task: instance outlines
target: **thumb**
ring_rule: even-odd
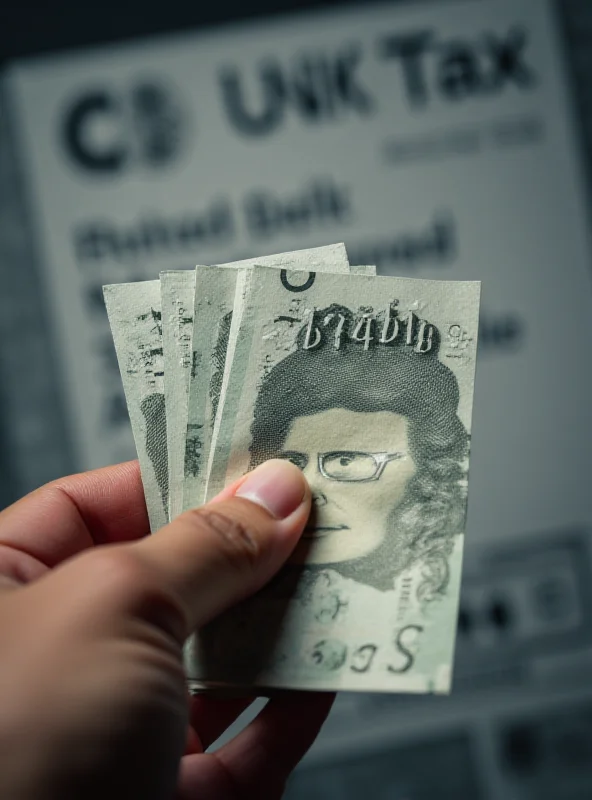
[[[158,584],[159,592],[181,619],[182,632],[177,621],[174,628],[182,638],[240,600],[256,591],[272,578],[289,557],[302,533],[310,512],[311,496],[306,479],[297,467],[285,460],[272,460],[264,463],[206,505],[185,513],[156,533],[128,547],[135,550],[146,570]]]

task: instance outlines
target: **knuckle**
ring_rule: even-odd
[[[224,560],[234,569],[241,572],[254,570],[261,560],[263,553],[263,546],[261,538],[256,529],[246,520],[233,518],[221,512],[205,508],[193,512],[199,517],[200,526],[205,527],[215,538],[218,551]]]

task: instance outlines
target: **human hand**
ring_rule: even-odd
[[[188,634],[267,582],[291,554],[309,515],[311,494],[299,469],[284,461],[272,461],[239,480],[208,505],[185,514],[154,535],[147,538],[148,524],[137,462],[66,478],[43,487],[0,513],[0,797],[15,800],[68,800],[118,797],[163,800],[235,800],[280,798],[287,777],[312,743],[329,710],[332,696],[299,693],[273,699],[245,730],[214,753],[203,753],[249,704],[248,700],[218,700],[205,696],[188,698],[182,664],[182,645]]]

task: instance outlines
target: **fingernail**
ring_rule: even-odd
[[[287,517],[297,509],[304,499],[306,488],[305,478],[300,470],[293,464],[285,460],[275,459],[266,462],[255,469],[241,485],[234,495],[249,500],[265,508],[274,517],[279,520]]]

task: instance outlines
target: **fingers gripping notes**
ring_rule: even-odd
[[[309,516],[311,496],[301,470],[286,461],[270,461],[226,489],[224,498],[183,515],[147,538],[148,523],[137,461],[61,479],[32,493],[0,514],[0,682],[5,689],[0,720],[0,797],[5,798],[67,798],[140,797],[152,800],[174,797],[226,797],[231,784],[233,797],[249,799],[259,795],[279,800],[289,774],[313,742],[332,704],[330,694],[274,699],[240,734],[214,752],[204,753],[253,699],[188,698],[182,660],[182,645],[189,632],[204,625],[266,583],[289,557]]]
[[[470,434],[480,291],[479,284],[375,277],[370,268],[349,268],[339,248],[323,248],[235,264],[161,276],[161,282],[106,288],[105,292],[144,479],[148,507],[155,528],[166,518],[214,497],[255,467],[272,458],[296,465],[305,475],[312,491],[312,510],[302,536],[284,567],[271,583],[189,639],[184,650],[189,684],[196,688],[353,690],[445,692],[450,688],[466,509]],[[148,300],[160,326],[145,327]],[[136,351],[162,358],[162,370]],[[145,373],[132,372],[129,364],[141,364]],[[155,339],[161,335],[160,357]]]

